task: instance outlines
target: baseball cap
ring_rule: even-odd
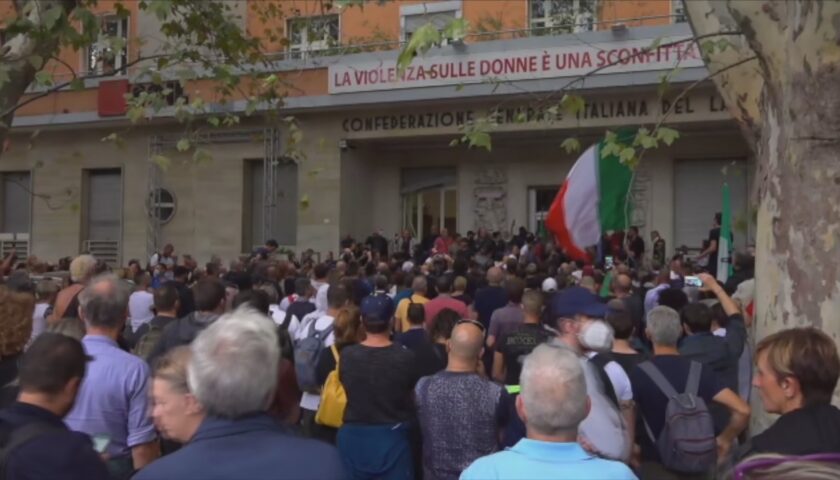
[[[362,300],[360,308],[363,321],[367,323],[386,323],[390,321],[394,313],[394,309],[393,300],[386,295],[369,295]]]
[[[579,314],[595,318],[605,318],[607,311],[607,306],[600,301],[599,297],[583,287],[570,287],[560,292],[552,298],[551,308],[551,312],[555,318],[560,317],[569,318]]]
[[[554,278],[548,276],[542,283],[542,291],[547,293],[557,291],[558,287],[557,282]]]

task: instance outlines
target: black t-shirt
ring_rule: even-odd
[[[630,250],[633,254],[636,259],[640,259],[644,253],[645,249],[645,244],[642,238],[637,236],[631,241],[629,246]]]
[[[642,353],[635,353],[631,354],[625,353],[610,352],[612,359],[622,367],[628,375],[632,372],[637,365],[648,359],[648,356]]]
[[[710,230],[708,239],[711,244],[712,241],[716,242],[717,247],[715,251],[710,253],[708,259],[708,271],[712,273],[716,272],[717,268],[718,257],[718,253],[720,248],[720,228],[716,227]]]
[[[395,336],[394,341],[408,348],[413,351],[421,344],[428,341],[425,329],[421,328],[414,328],[406,331],[407,332],[400,333]]]
[[[665,420],[665,413],[668,401],[665,395],[647,374],[637,367],[629,374],[634,398],[643,419],[649,426],[655,438],[661,433]],[[655,356],[650,360],[661,372],[678,393],[685,391],[691,364],[691,360],[675,355]],[[708,407],[713,404],[713,399],[722,389],[710,368],[703,367],[698,390],[698,396],[703,399]],[[641,448],[642,460],[659,461],[658,452],[643,428],[637,437]]]
[[[344,423],[381,424],[389,424],[409,421],[413,415],[411,397],[414,386],[419,377],[417,372],[415,354],[400,344],[392,344],[386,347],[371,347],[359,344],[344,348],[340,356],[340,379],[347,396],[347,404],[344,419]]]
[[[418,378],[434,374],[446,368],[448,359],[445,345],[433,342],[426,338],[423,342],[418,343],[415,347],[411,349],[415,355],[415,362]]]
[[[504,357],[506,369],[505,384],[510,385],[518,385],[522,367],[522,361],[534,348],[548,340],[552,336],[540,324],[523,324],[502,338],[499,344],[498,350]]]

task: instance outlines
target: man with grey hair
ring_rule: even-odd
[[[135,480],[187,478],[216,479],[244,478],[251,479],[326,479],[347,478],[335,447],[322,442],[300,438],[287,434],[266,412],[275,394],[280,353],[275,324],[265,316],[247,307],[243,307],[223,316],[200,333],[191,346],[192,358],[188,370],[190,388],[208,415],[189,443],[176,452],[159,460],[137,474]]]
[[[148,366],[143,360],[120,349],[116,341],[126,325],[128,302],[130,290],[127,284],[112,275],[104,275],[93,279],[80,295],[79,315],[85,324],[87,332],[82,341],[86,353],[94,359],[88,365],[85,380],[81,385],[74,407],[64,420],[70,429],[83,432],[105,443],[105,454],[109,456],[108,468],[115,477],[125,477],[133,471],[143,467],[159,456],[159,446],[153,423],[148,413],[150,409],[148,392],[150,374]]]
[[[652,359],[637,367],[629,374],[638,410],[646,427],[645,433],[637,437],[641,450],[641,474],[643,478],[669,479],[706,478],[706,474],[692,476],[669,470],[662,465],[657,446],[657,439],[664,428],[669,398],[641,366],[653,367],[678,392],[685,392],[693,361],[679,355],[677,344],[683,331],[679,314],[668,306],[657,306],[648,313],[646,334],[653,344],[654,354]],[[728,387],[723,389],[710,368],[702,368],[696,395],[710,406],[716,402],[732,413],[729,422],[723,431],[717,431],[718,458],[724,458],[731,448],[734,440],[746,427],[750,416],[750,407]]]
[[[516,411],[526,426],[527,436],[510,449],[477,460],[462,474],[461,479],[466,480],[494,478],[499,479],[539,478],[564,479],[637,479],[631,470],[623,463],[597,458],[588,453],[577,443],[579,426],[589,413],[590,405],[584,371],[577,354],[568,348],[561,346],[540,345],[525,359],[520,379],[521,392],[516,401]]]

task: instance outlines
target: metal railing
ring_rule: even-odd
[[[118,241],[100,240],[94,240],[88,239],[83,242],[83,251],[93,255],[96,259],[101,260],[111,266],[119,266],[120,258],[120,246]]]

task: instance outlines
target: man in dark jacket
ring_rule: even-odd
[[[196,307],[193,293],[187,285],[190,272],[189,269],[183,266],[176,266],[174,269],[174,280],[166,283],[171,284],[177,289],[180,300],[180,304],[177,317],[182,318],[194,312]]]
[[[217,279],[205,278],[196,283],[193,287],[192,292],[195,299],[196,311],[169,324],[164,330],[161,338],[148,357],[148,362],[153,363],[155,359],[178,346],[190,344],[201,331],[216,320],[225,311],[226,301],[226,293],[224,285]]]

